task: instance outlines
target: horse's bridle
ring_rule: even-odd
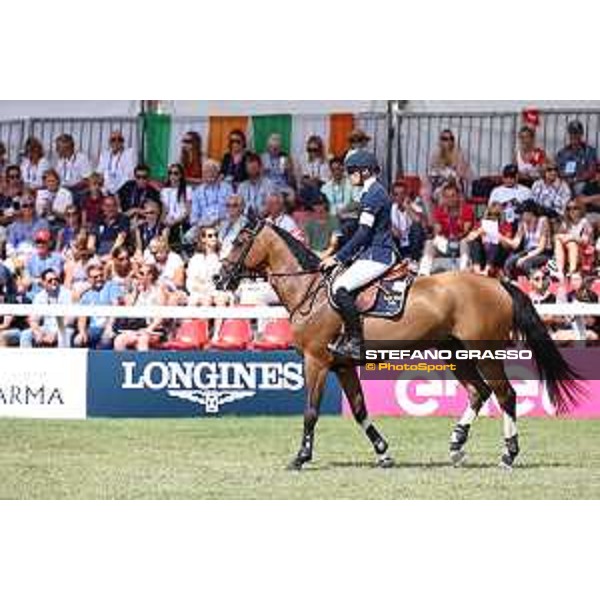
[[[255,239],[262,229],[267,225],[268,221],[260,219],[254,227],[243,227],[239,235],[246,233],[250,236],[248,241],[235,262],[231,261],[226,258],[222,259],[223,269],[226,277],[216,283],[226,289],[234,283],[236,288],[242,278],[256,279],[265,276],[260,271],[250,270],[245,267],[245,261],[251,249]],[[309,310],[301,314],[305,316],[311,312],[317,295],[328,279],[327,274],[321,279],[315,279],[309,286],[299,303],[294,308],[290,310],[290,319],[297,312],[308,299],[312,295],[312,301],[310,305]],[[269,273],[267,277],[293,277],[319,273],[320,269],[311,269],[294,272]]]

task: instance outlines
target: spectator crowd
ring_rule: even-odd
[[[307,137],[304,156],[291,156],[283,150],[281,135],[271,134],[264,154],[249,149],[244,131],[234,130],[228,136],[228,149],[219,162],[203,156],[201,136],[193,130],[182,136],[179,162],[169,165],[166,181],[156,181],[148,166],[137,162],[134,150],[126,147],[122,133],[115,130],[94,166],[69,133],[56,137],[52,162],[38,139],[27,139],[19,165],[10,163],[0,142],[0,303],[37,304],[217,306],[277,304],[277,298],[267,280],[245,280],[235,294],[215,290],[213,279],[241,229],[254,214],[266,218],[324,257],[334,253],[356,228],[360,191],[350,185],[344,170],[345,155],[328,157],[323,140],[315,134]],[[568,123],[566,144],[553,158],[536,144],[535,129],[527,124],[519,132],[512,163],[505,166],[500,176],[476,179],[451,130],[443,130],[424,177],[402,177],[392,183],[392,230],[399,256],[411,262],[413,270],[422,276],[449,269],[468,270],[490,277],[508,276],[525,289],[534,302],[598,302],[598,256],[600,252],[600,169],[596,149],[587,144],[581,122]],[[175,337],[178,324],[162,319],[77,318],[60,323],[58,318],[0,316],[0,346],[66,346],[148,350]],[[546,319],[553,336],[566,341],[577,335],[574,321],[567,318]],[[369,135],[357,129],[348,136],[348,151],[369,146]],[[594,341],[600,331],[597,319],[587,319],[585,337]],[[218,342],[222,323],[214,321],[208,336]]]

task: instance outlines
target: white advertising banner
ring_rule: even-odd
[[[87,369],[87,350],[83,349],[1,349],[0,354],[1,373],[0,378],[0,417],[75,419],[84,419],[86,415]]]

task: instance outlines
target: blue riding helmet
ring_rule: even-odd
[[[364,150],[357,150],[353,152],[349,152],[345,160],[345,167],[347,171],[369,170],[369,171],[373,172],[379,167],[375,155],[368,151]]]

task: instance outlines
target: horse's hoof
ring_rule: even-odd
[[[508,471],[512,471],[513,470],[514,462],[515,458],[509,455],[503,455],[499,464],[499,467],[504,470]]]
[[[287,465],[286,469],[289,471],[301,471],[304,465],[310,461],[313,457],[303,456],[298,455]]]
[[[451,462],[454,467],[458,467],[462,465],[466,458],[466,451],[462,450],[455,450],[450,452],[450,458]]]
[[[393,458],[387,455],[385,455],[377,458],[377,466],[384,469],[391,468],[395,466],[395,462],[394,462]]]

